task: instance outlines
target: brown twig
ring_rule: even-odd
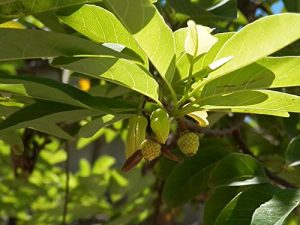
[[[241,116],[235,121],[231,127],[222,129],[217,129],[205,128],[201,127],[197,124],[187,119],[184,119],[185,125],[186,123],[187,128],[195,132],[205,134],[209,136],[222,137],[227,136],[231,136],[234,131],[239,129],[242,126],[244,118],[245,117]]]

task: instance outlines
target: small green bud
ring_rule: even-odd
[[[162,109],[159,108],[152,112],[151,116],[150,117],[150,125],[153,132],[156,136],[156,138],[160,143],[164,144],[168,138],[170,126],[169,117],[168,113]]]

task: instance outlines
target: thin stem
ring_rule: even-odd
[[[243,125],[244,119],[244,115],[240,115],[232,124],[232,126],[225,128],[219,129],[205,128],[201,127],[197,124],[187,119],[182,119],[186,125],[186,126],[188,129],[198,133],[202,133],[208,136],[218,137],[231,136],[235,130],[237,130]]]
[[[177,97],[176,93],[171,84],[168,84],[170,83],[166,81],[166,83],[170,91],[172,99],[174,103],[175,107],[177,107],[178,103]]]
[[[178,107],[184,103],[185,101],[189,99],[189,90],[192,84],[192,77],[193,73],[194,63],[195,61],[193,56],[190,60],[189,59],[191,66],[190,64],[188,75],[188,81],[186,86],[185,89],[183,97],[179,100],[178,105]]]
[[[64,205],[63,208],[63,212],[62,225],[66,225],[66,218],[68,211],[69,192],[69,188],[70,170],[70,161],[69,157],[70,155],[69,142],[67,142],[66,145],[65,149],[67,156],[67,158],[65,164],[65,171],[66,175],[65,188]]]
[[[143,112],[142,111],[144,103],[145,98],[142,94],[139,99],[138,105],[138,109],[137,109],[139,114]]]

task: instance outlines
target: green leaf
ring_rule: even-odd
[[[50,79],[43,78],[39,77],[17,76],[8,76],[0,74],[0,91],[4,91],[23,96],[31,97],[32,98],[67,104],[85,108],[95,108],[109,113],[110,112],[117,113],[121,111],[126,111],[128,112],[134,110],[133,106],[129,103],[121,100],[105,98],[106,97],[95,97],[70,85],[66,84]]]
[[[119,59],[108,57],[104,57],[100,59],[98,58],[59,58],[53,60],[52,65],[63,68],[71,70],[77,72],[90,76],[94,78],[103,79],[108,81],[113,82],[131,89],[141,93],[151,98],[159,103],[158,96],[158,91],[159,87],[156,81],[149,72],[130,61],[123,59]]]
[[[0,74],[0,91],[3,91],[13,93],[19,95],[45,100],[57,102],[64,103],[81,107],[89,107],[83,103],[87,98],[92,98],[89,94],[78,89],[70,85],[64,84],[60,82],[53,80],[39,77],[17,76],[6,76]],[[51,95],[48,94],[51,93]]]
[[[199,100],[199,107],[197,110],[201,109],[206,110],[218,111],[222,110],[234,112],[249,113],[272,115],[287,117],[289,116],[288,112],[293,112],[300,113],[300,97],[294,95],[278,92],[267,90],[247,90],[245,91],[240,91],[232,93],[224,94],[216,94]]]
[[[30,30],[10,29],[2,28],[0,31],[0,61],[14,60],[19,59],[42,58],[48,58],[62,56],[95,56],[99,57],[103,56],[128,57],[125,55],[98,44],[85,39],[70,35],[58,33],[44,31],[38,30]]]
[[[65,104],[45,101],[39,101],[31,105],[25,107],[14,113],[4,120],[0,125],[0,131],[4,130],[21,128],[35,126],[36,123],[47,124],[54,124],[61,121],[68,122],[72,122],[83,119],[88,116],[95,116],[100,114],[104,112],[96,110],[89,109],[85,109]]]
[[[125,29],[121,23],[115,16],[115,15],[108,11],[103,8],[93,5],[84,5],[74,12],[69,12],[64,10],[59,14],[59,18],[66,24],[79,32],[90,39],[96,42],[101,43],[115,43],[123,45],[137,53],[143,60],[144,64],[148,65],[148,60],[145,54],[131,34]]]
[[[215,225],[230,225],[238,221],[239,224],[250,224],[252,215],[257,208],[262,204],[271,199],[278,189],[270,184],[261,184],[259,185],[255,185],[241,192],[230,201],[222,210],[217,217]]]
[[[74,139],[71,135],[62,129],[62,128],[55,124],[50,121],[47,121],[47,119],[38,119],[40,120],[32,121],[28,122],[28,127],[41,132],[49,134],[56,137],[71,141],[75,140]],[[24,127],[27,125],[21,125]]]
[[[289,214],[299,205],[300,199],[300,195],[299,190],[292,190],[286,189],[288,190],[283,190],[278,193],[269,201],[263,204],[257,209],[255,211],[252,217],[251,225],[282,225]]]
[[[195,0],[197,1],[189,0],[183,0],[179,1],[175,0],[167,0],[168,4],[178,13],[183,14],[194,20],[200,21],[203,22],[208,22],[204,20],[208,20],[216,17],[223,18],[235,18],[237,13],[236,10],[237,4],[236,0],[225,0],[209,1]]]
[[[300,30],[296,28],[300,26],[300,14],[284,13],[286,14],[281,14],[264,17],[244,27],[230,38],[223,46],[216,56],[215,61],[225,57],[233,56],[234,58],[229,62],[210,74],[210,77],[217,77],[231,72],[248,65],[258,60],[275,52],[300,38]],[[259,48],[256,44],[259,43]]]
[[[300,151],[299,153],[300,147],[300,136],[295,136],[289,143],[286,152],[286,162],[291,166],[298,166],[300,163]]]
[[[11,149],[12,150],[14,154],[19,155],[23,154],[24,148],[23,142],[20,136],[16,131],[10,130],[9,131],[1,132],[0,133],[0,139],[1,139],[5,142],[10,145]]]
[[[229,93],[238,90],[256,89],[285,87],[298,86],[300,85],[300,57],[282,57],[278,58],[266,58],[262,59],[255,63],[249,65],[238,70],[217,78],[207,83],[201,91],[201,97],[213,95],[216,93],[221,94]]]
[[[214,187],[217,186],[222,186],[226,185],[231,186],[238,186],[254,184],[266,182],[266,178],[263,167],[258,163],[255,159],[248,155],[236,153],[229,155],[220,161],[219,161],[210,174],[209,184]]]
[[[16,0],[12,1],[6,0],[4,2],[9,4],[1,4],[0,9],[0,20],[7,19],[9,19],[21,17],[27,15],[43,12],[47,11],[51,11],[66,7],[68,7],[74,5],[97,2],[101,0],[58,0],[60,1],[54,0],[41,1],[31,0]]]
[[[298,12],[299,14],[300,10],[300,0],[283,0],[284,3],[287,10],[291,12]]]
[[[225,33],[221,33],[214,35],[218,40],[206,54],[199,60],[195,62],[193,73],[194,74],[199,71],[207,68],[214,60],[216,56],[222,47],[235,33],[233,32],[227,32]]]
[[[211,33],[213,29],[200,25],[196,25],[194,21],[190,20],[189,22],[188,20],[188,29],[185,41],[185,52],[194,57],[196,57],[200,55],[208,52],[211,48],[217,41],[217,38],[211,35],[210,33]]]
[[[245,187],[236,187],[228,186],[226,187],[220,187],[215,190],[212,195],[205,204],[203,219],[205,225],[215,225],[215,224],[217,217],[225,206],[243,189],[245,189]]]
[[[185,78],[188,76],[191,63],[186,54],[183,53],[184,49],[184,42],[186,34],[186,28],[181,28],[174,33],[175,35],[177,54],[176,68],[175,81],[179,78],[180,80]],[[207,53],[200,57],[198,57],[194,59],[195,61],[193,67],[193,76],[196,77],[203,70],[207,69],[208,67],[213,61],[216,55],[220,49],[224,44],[234,33],[220,33],[213,36],[218,39],[218,40]]]
[[[118,121],[128,118],[129,116],[124,115],[118,116],[116,116],[109,114],[102,116],[93,120],[80,128],[79,132],[79,136],[87,138],[93,136],[96,132],[102,128],[110,125]]]
[[[147,0],[104,0],[107,6],[109,6],[123,24],[133,36],[149,58],[158,71],[168,84],[172,82],[175,66],[175,43],[173,34],[171,30],[167,25],[153,4]],[[155,35],[152,34],[155,30]]]
[[[34,14],[34,17],[44,24],[44,25],[52,31],[54,32],[65,33],[66,31],[64,26],[60,21],[56,15],[54,11],[46,11],[48,12],[37,13],[39,14]]]
[[[218,145],[213,145],[205,147],[200,146],[200,149],[198,154],[191,158],[186,159],[183,163],[177,165],[167,179],[162,193],[163,199],[169,206],[175,207],[183,204],[190,200],[199,193],[207,188],[207,181],[208,181],[210,172],[214,166],[217,161],[221,159],[227,155],[227,150],[222,147]]]

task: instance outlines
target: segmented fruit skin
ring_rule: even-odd
[[[191,156],[196,154],[198,150],[199,146],[199,138],[197,134],[193,132],[185,132],[187,133],[183,133],[179,138],[177,142],[178,147],[179,147],[183,154],[188,155],[186,156]]]
[[[150,161],[160,156],[161,152],[161,146],[158,142],[148,139],[145,139],[141,145],[141,153],[144,158],[149,161]]]

